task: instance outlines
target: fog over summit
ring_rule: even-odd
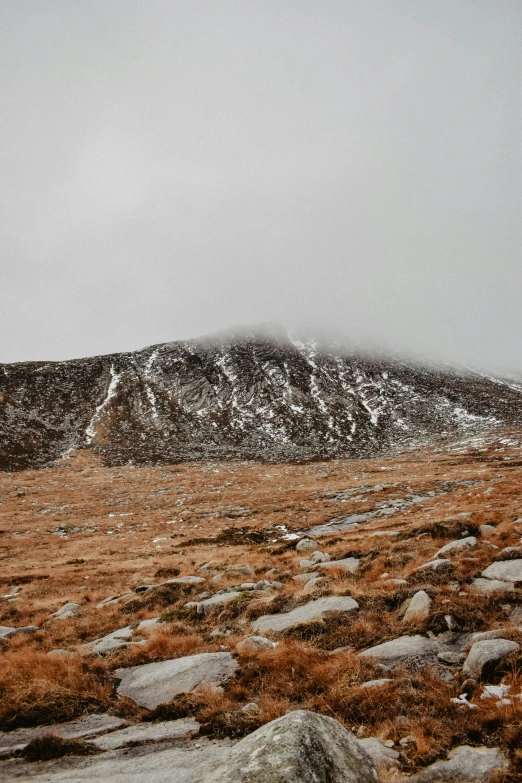
[[[404,0],[355,2],[219,3],[173,3],[162,0],[77,3],[19,0],[0,9],[1,126],[0,243],[1,249],[0,361],[59,360],[117,352],[272,319],[310,334],[333,331],[356,343],[501,372],[522,371],[520,196],[520,3],[507,0],[494,3]]]

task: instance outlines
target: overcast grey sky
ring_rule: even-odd
[[[497,370],[522,370],[521,145],[521,61],[522,5],[519,0],[4,0],[0,5],[0,285],[0,361],[61,359],[140,348],[154,343],[198,336],[238,325],[277,320],[288,327],[338,331],[357,341]]]

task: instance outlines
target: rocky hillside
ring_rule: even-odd
[[[172,462],[199,459],[251,458],[265,460],[306,460],[318,458],[372,455],[391,448],[422,444],[441,436],[458,435],[493,427],[522,423],[522,385],[468,372],[459,372],[383,358],[376,359],[288,339],[278,341],[253,336],[239,338],[168,343],[133,352],[62,362],[0,365],[0,470],[15,470],[46,465],[74,449],[90,446],[99,451],[107,464]]]

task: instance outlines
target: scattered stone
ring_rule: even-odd
[[[515,607],[511,612],[509,616],[509,621],[512,623],[522,623],[522,607]]]
[[[231,566],[227,567],[226,572],[228,574],[242,574],[251,576],[255,576],[255,571],[251,566],[247,565],[238,565],[236,566]]]
[[[217,594],[197,604],[197,610],[198,614],[208,614],[214,607],[222,605],[234,600],[240,596],[242,592],[234,591],[229,593]]]
[[[303,710],[288,713],[253,732],[236,744],[220,762],[210,765],[202,772],[190,779],[190,783],[279,783],[316,783],[323,780],[332,783],[376,783],[377,775],[373,761],[353,735],[334,719]]]
[[[450,665],[457,665],[461,664],[465,657],[465,655],[461,653],[452,651],[443,651],[437,654],[438,660],[445,664]]]
[[[318,564],[319,568],[328,570],[329,569],[339,569],[345,572],[354,573],[358,568],[360,563],[359,559],[352,557],[339,560],[331,560],[327,562],[323,562]]]
[[[372,537],[395,537],[400,535],[400,531],[395,531],[391,530],[393,531],[377,531],[373,533],[372,532]]]
[[[369,688],[381,687],[393,681],[392,679],[388,678],[379,678],[381,679],[376,679],[364,682],[360,687]]]
[[[476,679],[480,679],[483,671],[484,667],[495,663],[503,658],[519,649],[519,644],[515,642],[501,639],[479,641],[474,643],[464,663],[462,671],[464,677]]]
[[[322,619],[327,612],[332,611],[351,611],[359,608],[357,602],[353,599],[347,596],[330,596],[315,600],[286,613],[267,615],[260,617],[253,623],[253,628],[254,632],[281,631],[316,620]]]
[[[239,653],[267,649],[272,649],[277,645],[266,638],[261,636],[250,636],[236,644],[236,649]]]
[[[478,681],[472,678],[468,678],[463,681],[460,689],[461,693],[465,694],[469,697],[472,697],[475,691],[478,686]]]
[[[507,768],[508,761],[498,748],[461,746],[452,750],[448,755],[449,760],[436,762],[412,777],[408,778],[409,783],[489,783],[493,777]]]
[[[257,587],[257,583],[251,582],[245,582],[240,585],[240,590],[243,591],[252,591],[258,589]]]
[[[416,624],[424,622],[429,617],[432,604],[432,600],[428,594],[422,590],[414,594],[404,615],[403,622],[407,623]]]
[[[156,723],[143,723],[127,727],[96,739],[93,743],[98,749],[106,751],[149,742],[161,742],[171,740],[186,740],[199,733],[200,724],[192,718],[181,719]]]
[[[310,551],[311,552],[318,549],[318,544],[314,541],[308,538],[302,538],[297,544],[295,548],[297,552],[306,552]]]
[[[58,610],[50,615],[50,616],[60,620],[69,618],[77,615],[80,610],[80,605],[76,603],[71,602],[67,603]]]
[[[449,571],[453,569],[453,565],[450,560],[446,559],[436,559],[420,565],[416,568],[416,572],[422,571],[429,570],[437,572],[444,572]]]
[[[128,626],[111,633],[96,641],[95,645],[92,649],[92,652],[102,655],[107,654],[115,650],[128,646],[132,637],[133,633],[131,626]]]
[[[256,714],[260,712],[260,708],[259,707],[256,703],[252,702],[247,704],[242,707],[241,712],[248,714]]]
[[[141,621],[138,625],[137,628],[138,631],[148,628],[153,627],[161,623],[159,617],[156,618],[146,619]]]
[[[312,593],[316,590],[320,583],[326,581],[326,577],[317,576],[317,577],[307,581],[303,589],[303,594],[307,594]]]
[[[522,582],[522,559],[511,560],[494,562],[482,572],[482,576],[491,579],[497,579],[506,582]]]
[[[479,528],[481,536],[487,538],[496,533],[496,528],[493,526],[488,524],[484,524],[479,526]]]
[[[408,747],[408,746],[416,744],[416,740],[414,736],[410,735],[408,735],[400,739],[399,744],[402,747]]]
[[[296,581],[306,583],[320,576],[319,572],[313,571],[314,572],[309,572],[302,574],[295,575],[293,578],[295,582]]]
[[[196,585],[205,583],[206,579],[205,577],[198,576],[192,575],[188,575],[188,576],[172,578],[161,584],[168,584],[191,585]]]
[[[399,578],[394,578],[387,580],[386,584],[391,584],[399,586],[403,586],[408,584],[407,580]]]
[[[278,573],[276,568],[272,568],[265,572],[265,576],[272,576]]]
[[[475,642],[493,639],[504,638],[506,634],[510,632],[513,629],[505,628],[501,628],[482,632],[478,632],[471,634],[470,644],[474,644]]]
[[[469,536],[467,537],[453,541],[445,545],[438,550],[435,555],[435,558],[439,558],[440,555],[445,554],[451,552],[457,552],[467,548],[475,547],[477,544],[477,538],[473,536]]]
[[[364,651],[358,654],[361,658],[375,659],[392,669],[403,662],[415,667],[422,665],[430,661],[435,661],[438,650],[438,644],[430,639],[418,635],[413,636],[404,636],[375,646]]]
[[[121,597],[118,595],[114,595],[108,597],[104,599],[96,605],[96,608],[100,608],[109,604],[117,603],[120,598]]]
[[[171,701],[176,695],[192,691],[200,684],[220,685],[230,678],[239,666],[229,651],[218,653],[203,653],[165,661],[120,669],[115,672],[120,681],[117,690],[118,695],[127,696],[148,709],[153,709],[160,704]]]
[[[515,589],[513,583],[494,579],[482,578],[474,578],[470,585],[471,591],[483,594],[490,594],[498,592],[506,593],[513,592]]]
[[[7,639],[16,636],[26,634],[32,634],[38,631],[40,629],[36,626],[25,626],[17,628],[13,627],[5,626],[0,626],[0,639]]]
[[[330,560],[331,559],[329,554],[316,550],[312,555],[310,559],[313,563],[326,562]]]
[[[498,561],[502,561],[520,559],[522,558],[522,548],[518,546],[510,546],[503,549],[496,555],[495,560]]]
[[[314,565],[314,561],[306,559],[302,559],[299,564],[300,569],[305,569],[312,568]]]

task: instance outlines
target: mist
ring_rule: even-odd
[[[3,176],[0,181],[0,362],[55,360],[138,349],[151,344],[194,337],[271,321],[303,334],[338,334],[351,343],[502,373],[522,373],[521,152],[521,4],[515,1],[386,0],[230,2],[103,0],[15,0],[0,7],[0,156]]]

